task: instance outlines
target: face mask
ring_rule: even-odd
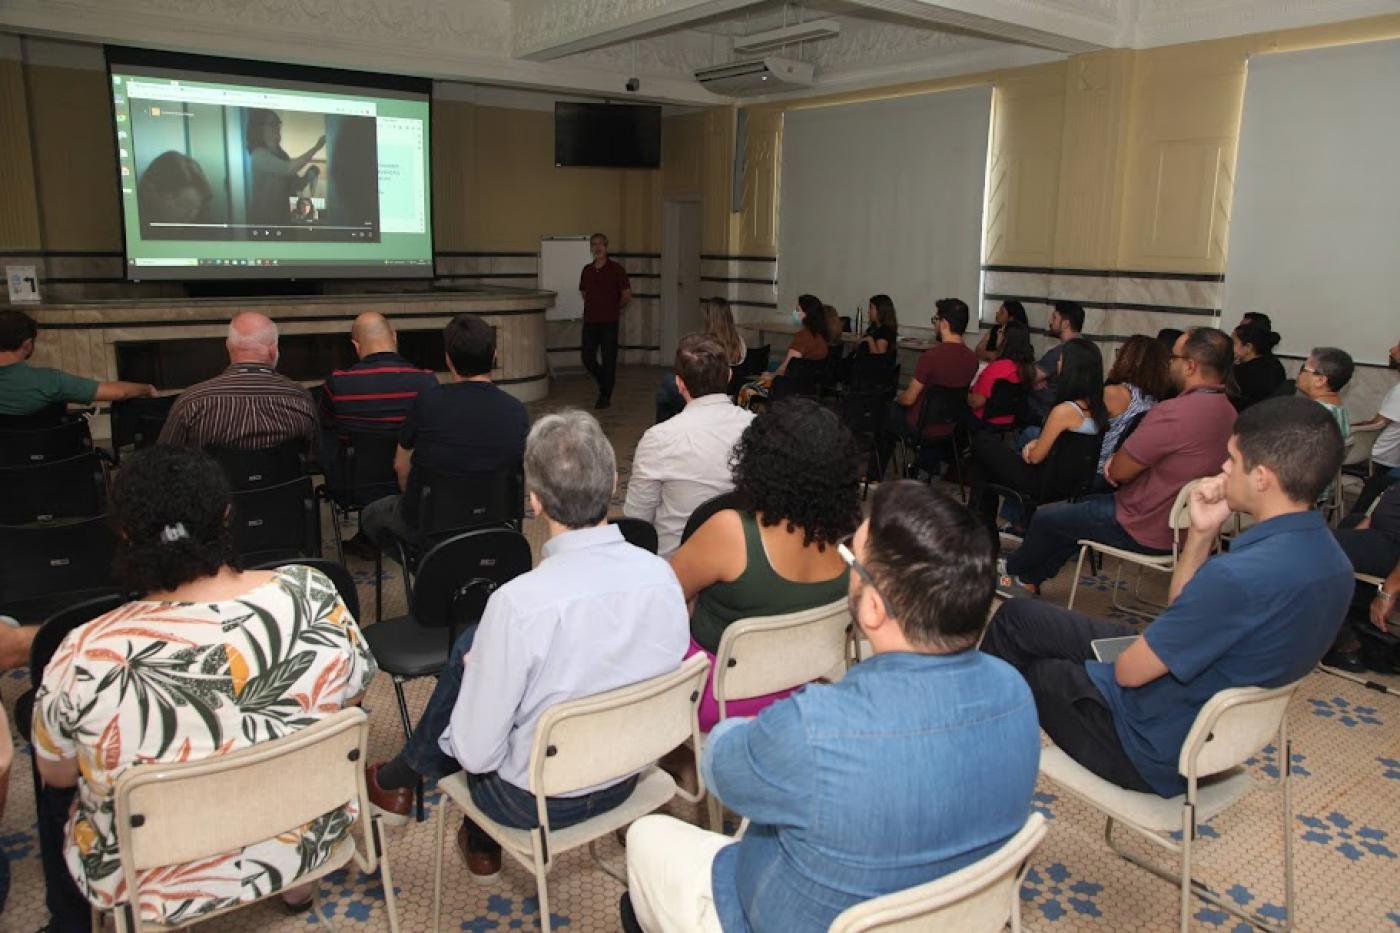
[[[804,322],[800,312],[796,310],[792,311],[792,316],[794,323],[800,326]]]

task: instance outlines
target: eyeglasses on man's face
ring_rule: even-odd
[[[874,579],[868,570],[856,557],[853,550],[854,533],[838,540],[836,547],[839,554],[848,566],[876,595],[880,600],[886,614],[892,616],[889,605],[880,592]]]

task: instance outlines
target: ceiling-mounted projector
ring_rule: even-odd
[[[806,62],[773,56],[731,63],[697,70],[694,74],[697,81],[708,90],[720,95],[735,96],[778,93],[813,86],[814,66]]]

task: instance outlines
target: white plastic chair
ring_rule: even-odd
[[[976,862],[937,880],[901,891],[878,897],[846,909],[832,923],[828,933],[864,933],[877,930],[883,933],[919,933],[930,930],[947,930],[962,933],[1000,933],[1009,921],[1013,933],[1021,932],[1020,889],[1032,855],[1047,833],[1046,819],[1039,813],[1032,813],[1023,827],[997,850]]]
[[[1290,930],[1295,921],[1291,771],[1291,746],[1286,733],[1286,712],[1298,682],[1277,688],[1231,688],[1216,694],[1200,711],[1181,748],[1178,767],[1187,782],[1187,793],[1171,798],[1128,790],[1098,777],[1055,746],[1043,748],[1039,770],[1073,796],[1106,815],[1105,841],[1120,856],[1180,887],[1180,931],[1187,933],[1192,894],[1242,920],[1269,931]],[[1286,919],[1282,922],[1244,911],[1191,876],[1192,847],[1198,826],[1231,806],[1254,785],[1242,763],[1272,741],[1276,742],[1281,777],[1282,817]],[[1112,834],[1116,822],[1180,857],[1179,870],[1172,872],[1119,846]],[[1164,834],[1181,831],[1180,844]]]
[[[503,826],[483,814],[472,800],[464,774],[458,773],[439,780],[438,789],[508,853],[535,874],[542,930],[551,930],[547,875],[559,853],[587,844],[595,860],[606,872],[626,884],[625,874],[607,867],[597,856],[595,841],[660,808],[676,796],[698,803],[705,791],[697,763],[698,792],[690,795],[654,763],[688,739],[699,749],[698,705],[709,663],[705,656],[697,653],[671,673],[602,694],[558,704],[548,709],[537,721],[529,768],[529,791],[536,797],[538,826],[531,830]],[[618,780],[640,771],[640,777],[631,795],[615,808],[560,830],[550,829],[546,798]],[[444,846],[448,807],[445,802],[438,807],[434,872],[433,931],[440,930]]]
[[[718,704],[720,721],[728,717],[728,703],[794,689],[845,669],[853,651],[859,651],[859,643],[852,645],[853,624],[846,599],[842,599],[826,605],[792,613],[739,620],[728,626],[723,633],[716,655],[712,689]],[[722,831],[722,808],[716,797],[710,793],[707,804],[711,830]]]
[[[1115,557],[1119,560],[1112,591],[1112,605],[1119,610],[1149,619],[1155,614],[1121,603],[1118,593],[1125,564],[1136,564],[1139,572],[1133,595],[1136,599],[1160,609],[1165,607],[1141,596],[1141,572],[1143,568],[1170,574],[1174,571],[1180,548],[1180,535],[1190,527],[1189,504],[1190,494],[1203,479],[1189,481],[1180,489],[1171,509],[1168,520],[1172,535],[1172,550],[1170,554],[1158,555],[1145,554],[1086,539],[1079,540],[1080,551],[1067,605],[1067,609],[1073,609],[1085,559],[1090,550],[1103,555]]]
[[[372,812],[366,790],[364,769],[369,723],[363,710],[350,707],[290,735],[221,756],[184,763],[155,763],[131,767],[120,775],[113,790],[120,865],[129,897],[114,910],[117,931],[168,930],[175,927],[141,921],[139,873],[155,868],[195,862],[234,851],[293,830],[351,802],[358,802],[363,855],[355,843],[353,827],[318,868],[285,881],[256,899],[200,915],[200,922],[322,877],[355,860],[362,873],[380,872],[390,931],[399,931],[398,916],[382,823]],[[317,918],[328,928],[317,889],[313,899]],[[253,788],[275,788],[275,792],[248,796]]]

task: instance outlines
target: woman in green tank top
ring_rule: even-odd
[[[755,419],[736,445],[733,472],[737,495],[747,508],[719,512],[703,524],[672,556],[672,565],[692,606],[692,653],[702,650],[713,657],[726,627],[742,619],[801,611],[847,598],[849,573],[834,544],[855,529],[860,519],[858,488],[860,455],[852,435],[835,414],[811,399],[795,398],[777,402]],[[729,704],[730,715],[753,715],[781,695]],[[717,718],[717,704],[708,688],[701,705],[701,728],[708,730]]]

